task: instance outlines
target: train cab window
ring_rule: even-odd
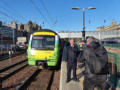
[[[33,36],[32,40],[32,44],[31,47],[35,49],[40,49],[45,50],[43,49],[48,50],[53,50],[54,49],[55,41],[55,37],[53,36],[46,36],[40,35],[42,36],[38,35],[40,36]]]

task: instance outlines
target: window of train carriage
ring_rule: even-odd
[[[32,43],[31,47],[35,49],[49,50],[53,50],[55,45],[55,37],[53,36],[48,36],[40,35],[36,35],[38,36],[33,36]]]

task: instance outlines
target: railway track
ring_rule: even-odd
[[[0,69],[0,73],[1,81],[3,81],[7,79],[11,76],[18,72],[22,69],[26,67],[27,65],[27,60],[22,60],[24,61],[21,61],[17,63],[4,68]]]
[[[27,59],[25,57],[19,58],[21,57],[15,59],[24,59],[13,64],[12,63],[9,65],[5,67],[1,68],[0,69],[0,82],[2,82],[2,90],[35,90],[33,89],[42,90],[50,90],[51,85],[53,80],[54,75],[54,71],[52,70],[44,69],[46,70],[41,70],[36,67],[32,66],[28,66],[27,63]],[[1,86],[0,88],[1,90]]]
[[[21,69],[21,70],[10,77],[2,82],[2,90],[16,90],[16,86],[17,87],[23,83],[24,83],[25,80],[34,73],[35,73],[35,71],[39,70],[35,67],[29,66],[24,67],[26,68]],[[21,90],[21,89],[20,88],[20,90]]]
[[[2,61],[0,61],[0,73],[2,69],[6,67],[8,67],[15,64],[25,60],[27,59],[26,54],[22,54],[22,55],[17,56],[13,58],[4,60]]]
[[[4,72],[5,71],[18,65],[22,63],[27,61],[27,59],[20,61],[16,63],[5,67],[0,69],[0,73]]]
[[[21,83],[18,87],[17,85],[16,90],[50,90],[50,87],[52,83],[54,75],[54,71],[52,70],[42,70],[36,69],[38,70],[35,70],[33,74],[32,74],[27,78],[22,82],[24,83]]]

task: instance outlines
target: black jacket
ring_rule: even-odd
[[[96,74],[92,72],[91,71],[90,67],[91,63],[93,65],[95,65],[96,72],[97,70],[99,73],[99,68],[103,67],[100,65],[103,65],[105,61],[107,64],[108,60],[108,57],[107,52],[103,46],[101,46],[98,42],[94,42],[92,43],[88,46],[85,48],[84,49],[80,55],[78,57],[78,61],[83,62],[85,62],[85,76],[89,78],[94,79],[99,78],[99,80],[102,75],[104,80],[105,78],[106,80],[106,75],[105,74],[101,75]],[[102,50],[102,58],[101,56],[100,60],[102,61],[99,62],[97,62],[96,58],[94,56],[94,52],[95,52],[99,55],[101,55],[100,53],[101,53]],[[93,56],[91,60],[90,56]],[[102,64],[99,63],[101,62]],[[102,81],[102,78],[101,79]]]
[[[74,45],[74,47],[72,47],[69,45],[67,46],[65,46],[63,52],[62,57],[62,61],[67,61],[69,63],[76,63],[77,61],[78,49],[77,45]]]

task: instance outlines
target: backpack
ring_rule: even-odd
[[[108,57],[107,52],[104,47],[101,46],[96,49],[90,48],[89,47],[90,52],[89,50],[89,61],[87,63],[89,67],[91,73],[98,75],[100,75],[109,74],[111,70],[110,69],[110,64],[108,62]]]

